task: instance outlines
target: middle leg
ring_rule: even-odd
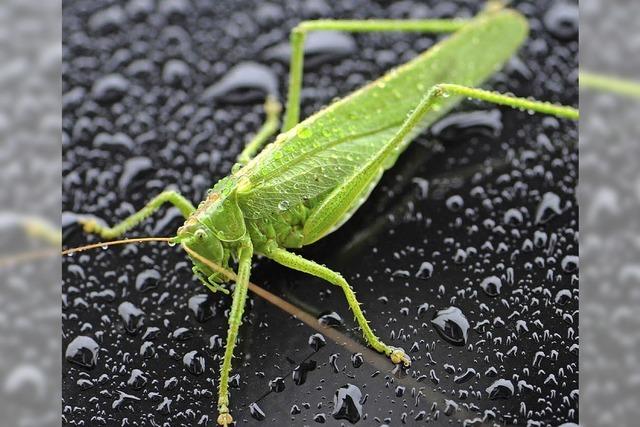
[[[259,151],[273,134],[277,132],[279,123],[279,116],[282,108],[280,103],[274,95],[268,95],[265,102],[264,107],[266,118],[264,123],[254,137],[248,142],[243,150],[237,158],[238,163],[243,164],[243,165],[249,162]]]

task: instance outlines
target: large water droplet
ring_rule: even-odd
[[[142,371],[138,369],[133,369],[130,377],[127,382],[129,386],[136,390],[143,388],[147,384],[147,379]]]
[[[338,32],[326,31],[320,32],[312,32],[306,37],[304,49],[305,57],[304,65],[305,69],[310,69],[326,63],[335,61],[343,57],[350,56],[356,49],[356,44],[354,38],[349,34]],[[291,50],[289,42],[283,42],[264,51],[264,57],[269,60],[278,60],[288,65],[291,55]]]
[[[552,6],[544,16],[544,23],[546,28],[557,38],[563,40],[571,39],[577,35],[579,26],[579,15],[577,6],[566,2],[558,2]]]
[[[274,392],[279,393],[285,390],[285,383],[284,378],[281,377],[277,377],[272,380],[269,381],[269,386],[270,390]]]
[[[248,61],[240,63],[228,71],[226,75],[216,83],[207,88],[201,96],[204,101],[210,101],[216,99],[231,103],[248,103],[263,99],[265,94],[278,95],[278,81],[276,77],[269,67],[258,63]]]
[[[315,350],[313,351],[318,351],[323,347],[326,345],[326,340],[322,334],[316,333],[317,334],[312,334],[309,338],[308,342],[310,346]]]
[[[309,360],[302,363],[295,368],[292,375],[295,385],[301,385],[306,382],[307,374],[312,371],[316,369],[317,366],[317,362],[313,360]]]
[[[326,326],[340,326],[344,324],[343,320],[339,314],[335,312],[327,312],[327,313],[320,314],[322,315],[318,318],[319,323]]]
[[[578,267],[579,261],[579,257],[574,255],[567,255],[562,259],[561,264],[562,269],[566,272],[571,272],[575,271]]]
[[[202,323],[215,316],[216,310],[213,300],[209,294],[198,294],[191,297],[188,302],[188,306],[193,313],[197,321]]]
[[[145,316],[144,312],[130,302],[122,302],[118,308],[118,312],[124,323],[125,328],[128,333],[132,334],[136,334],[140,329],[143,325],[144,317]]]
[[[460,309],[456,307],[450,307],[445,309],[437,311],[431,321],[439,335],[448,342],[455,345],[461,346],[466,344],[468,336],[469,323],[467,319]]]
[[[79,366],[91,369],[96,366],[99,348],[99,346],[93,338],[86,336],[78,336],[68,344],[65,354],[66,359],[70,362]]]
[[[514,395],[514,387],[512,382],[508,380],[502,379],[497,380],[491,385],[486,389],[490,399],[495,400],[506,399]]]
[[[447,199],[445,203],[448,209],[454,212],[458,211],[464,207],[464,202],[463,198],[459,195],[452,195]]]
[[[362,397],[362,393],[359,388],[351,384],[346,384],[337,390],[334,396],[334,407],[332,415],[335,419],[344,419],[354,424],[361,419],[363,410],[361,402]]]
[[[157,287],[161,277],[160,273],[157,271],[152,269],[148,269],[143,271],[136,276],[135,289],[141,292],[144,292]]]
[[[499,295],[502,287],[502,282],[500,278],[496,276],[491,276],[484,278],[480,285],[483,290],[487,295],[491,296],[495,296]]]
[[[560,197],[556,194],[551,192],[546,192],[543,196],[536,210],[535,218],[535,222],[538,224],[545,223],[556,215],[562,214],[561,201]]]
[[[183,359],[183,363],[189,372],[195,375],[201,375],[205,370],[205,357],[195,350],[189,352],[184,355]]]
[[[255,419],[259,421],[265,420],[266,416],[264,412],[256,402],[252,402],[249,406],[250,415]]]

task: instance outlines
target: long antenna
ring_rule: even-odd
[[[51,257],[58,255],[68,255],[79,252],[99,248],[104,248],[110,246],[120,245],[133,243],[150,242],[165,242],[170,243],[174,237],[145,237],[143,238],[135,238],[127,239],[105,242],[101,242],[73,248],[66,249],[60,252],[58,249],[53,248],[19,253],[0,258],[0,267],[4,267],[10,265],[23,262],[36,260]]]
[[[150,242],[165,242],[170,243],[173,239],[173,237],[144,237],[142,238],[135,238],[112,241],[105,242],[101,242],[73,248],[67,249],[62,251],[60,255],[68,255],[79,252],[97,248],[104,248],[110,246],[120,245],[133,243]]]

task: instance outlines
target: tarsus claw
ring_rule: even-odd
[[[85,219],[83,218],[78,220],[78,224],[79,222],[83,227],[84,232],[88,233],[92,233],[95,229],[97,222],[93,219]]]
[[[233,423],[233,419],[231,415],[227,412],[228,413],[220,413],[217,419],[217,422],[220,426],[227,427]]]
[[[404,367],[409,367],[411,364],[411,360],[404,350],[400,348],[394,348],[389,356],[392,362],[395,364],[403,363]]]

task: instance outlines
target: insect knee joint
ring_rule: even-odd
[[[290,39],[292,43],[297,42],[303,42],[306,36],[306,34],[308,30],[304,22],[299,24],[291,30]]]
[[[437,84],[432,87],[432,92],[433,96],[435,96],[439,97],[445,94],[445,88],[443,84]]]

